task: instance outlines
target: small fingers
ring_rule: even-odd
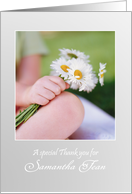
[[[70,86],[67,82],[66,84],[66,88],[67,90]]]
[[[43,88],[45,88],[49,90],[55,94],[55,95],[59,95],[60,94],[62,90],[60,86],[53,82],[49,79],[45,79],[44,81],[43,79]]]
[[[63,79],[59,77],[55,76],[46,76],[38,80],[35,86],[36,93],[48,99],[49,100],[53,99],[56,96],[54,95],[59,95],[63,90],[64,92],[64,90],[69,88],[69,84],[65,83]]]
[[[61,88],[61,91],[64,91],[66,89],[66,85],[65,81],[61,78],[56,76],[49,76],[49,80],[50,80],[56,84]]]
[[[36,103],[40,105],[45,105],[49,103],[49,100],[44,97],[43,97],[39,95],[35,95],[34,98],[34,102],[32,103]]]
[[[39,95],[44,97],[49,100],[52,100],[55,96],[54,92],[53,92],[46,88],[42,87],[41,86],[38,90],[38,93]]]

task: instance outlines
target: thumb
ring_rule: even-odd
[[[70,86],[67,82],[66,84],[66,88],[67,90]]]

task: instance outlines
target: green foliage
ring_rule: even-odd
[[[79,91],[69,89],[69,91],[77,94],[89,100],[102,109],[114,117],[115,113],[115,79],[115,32],[113,31],[63,31],[61,32],[53,32],[53,33],[52,37],[51,35],[44,37],[44,41],[48,47],[50,51],[49,55],[44,57],[42,61],[42,76],[49,75],[50,71],[50,64],[59,57],[59,49],[61,49],[65,48],[78,50],[82,52],[86,55],[90,55],[90,63],[93,67],[93,71],[95,71],[97,77],[98,77],[99,67],[99,62],[103,63],[107,63],[106,67],[106,71],[107,71],[104,75],[105,84],[101,88],[100,84],[97,84],[96,88],[90,93],[82,92],[77,92]]]

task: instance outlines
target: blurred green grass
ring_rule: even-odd
[[[78,50],[85,53],[86,55],[90,55],[90,64],[92,65],[97,77],[98,77],[99,67],[99,63],[107,63],[106,68],[107,72],[104,75],[104,86],[101,87],[99,83],[97,85],[93,91],[89,93],[85,92],[80,92],[76,90],[69,89],[67,90],[71,92],[79,95],[89,100],[112,116],[114,117],[115,115],[115,32],[113,31],[62,31],[58,32],[54,32],[43,36],[43,39],[47,46],[50,52],[47,56],[43,57],[42,62],[42,76],[49,75],[50,71],[50,64],[59,57],[59,49],[65,48]]]

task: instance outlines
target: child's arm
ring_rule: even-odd
[[[46,76],[39,79],[40,75],[40,61],[41,57],[38,55],[34,55],[23,58],[21,61],[20,66],[18,66],[18,78],[16,84],[16,106],[19,106],[26,107],[33,103],[36,103],[41,105],[45,105],[57,95],[58,95],[63,91],[68,88],[69,88],[69,85],[62,80],[61,78],[53,76]]]
[[[40,68],[41,62],[41,55],[32,55],[30,56],[29,56],[22,58],[19,65],[18,64],[17,73],[17,81],[20,83],[22,83],[26,85],[32,85],[40,78],[40,74],[41,66]]]

